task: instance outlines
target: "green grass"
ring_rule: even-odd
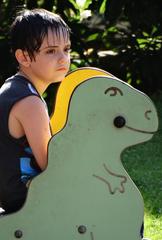
[[[125,168],[140,191],[143,197],[145,206],[145,233],[144,235],[152,240],[162,240],[162,93],[152,97],[152,98],[157,108],[158,113],[159,117],[159,130],[149,142],[143,143],[125,150],[122,156],[122,160]]]

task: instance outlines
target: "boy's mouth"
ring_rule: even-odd
[[[67,71],[67,68],[65,67],[61,67],[56,70],[58,71]]]

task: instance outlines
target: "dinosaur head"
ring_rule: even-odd
[[[112,124],[113,131],[115,136],[122,140],[122,138],[128,139],[128,143],[131,145],[149,140],[158,129],[158,119],[156,110],[151,100],[148,96],[141,92],[135,89],[129,85],[119,80],[115,79],[108,79],[108,86],[103,93],[107,96],[109,103],[109,111],[110,115],[109,116],[110,119],[108,124]]]
[[[110,76],[94,76],[96,77],[89,78],[75,87],[72,92],[68,100],[68,107],[64,119],[64,125],[62,128],[67,124],[75,126],[75,128],[81,128],[83,133],[93,134],[96,132],[98,140],[103,143],[103,136],[107,134],[107,141],[117,143],[123,148],[142,142],[148,141],[158,129],[158,119],[156,110],[153,103],[148,96],[120,80]],[[64,96],[62,96],[63,100]],[[63,114],[63,107],[62,112]]]

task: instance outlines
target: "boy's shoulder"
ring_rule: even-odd
[[[29,80],[28,80],[24,77],[19,75],[15,75],[7,79],[0,89],[0,107],[1,111],[9,112],[11,108],[12,108],[14,104],[23,99],[30,96],[35,96],[41,98],[41,97],[35,88]]]
[[[15,75],[11,77],[7,79],[6,79],[4,83],[0,89],[0,96],[8,95],[9,96],[14,97],[18,97],[20,95],[29,95],[27,94],[38,95],[39,97],[39,94],[36,89],[29,80],[24,77],[24,76],[19,75]]]

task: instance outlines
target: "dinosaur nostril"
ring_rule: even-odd
[[[121,116],[117,116],[114,120],[114,123],[115,127],[120,128],[124,127],[126,123],[126,122],[125,118]]]
[[[82,225],[81,224],[78,228],[78,232],[81,234],[83,234],[87,231],[86,226]]]
[[[145,113],[145,118],[149,120],[150,120],[149,114],[153,112],[151,110],[147,110]]]

